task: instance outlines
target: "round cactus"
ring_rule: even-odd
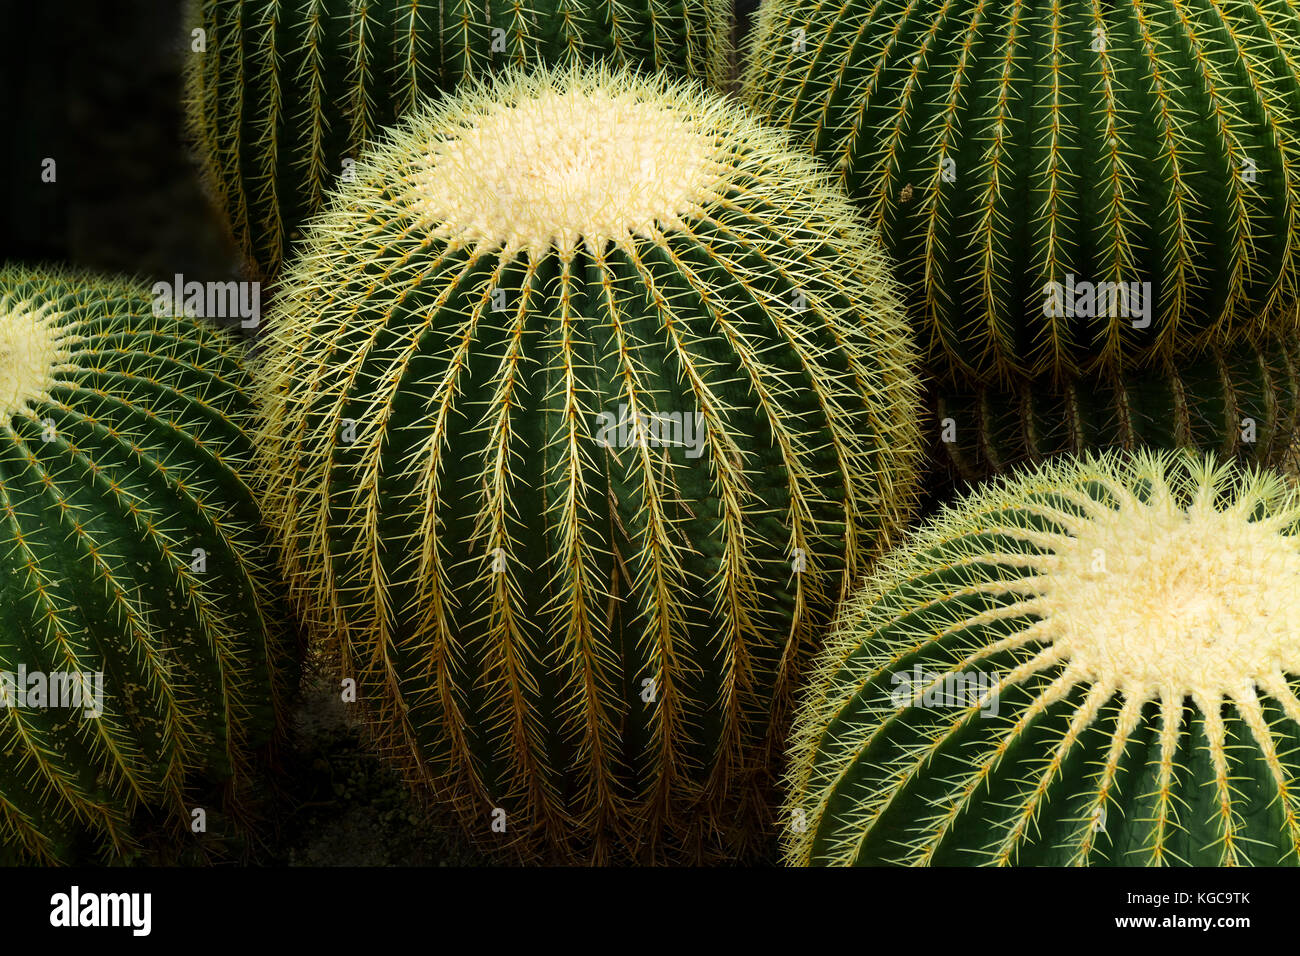
[[[794,864],[1296,864],[1300,840],[1300,497],[1282,476],[1179,452],[1108,453],[1097,458],[1056,460],[1013,480],[999,479],[938,516],[881,566],[849,606],[820,663],[793,733],[788,858]]]
[[[706,859],[751,845],[766,814],[763,779],[779,740],[790,685],[843,589],[897,530],[911,507],[919,442],[919,386],[899,301],[873,238],[810,160],[723,99],[692,86],[620,71],[571,67],[506,77],[421,110],[359,164],[357,176],[306,235],[302,257],[287,270],[268,327],[262,373],[269,520],[281,530],[291,593],[374,711],[374,725],[417,782],[456,808],[470,834],[527,855],[569,860]]]
[[[278,273],[289,244],[308,217],[322,210],[329,187],[353,179],[353,165],[365,143],[425,97],[451,89],[462,80],[514,66],[595,61],[703,79],[721,89],[731,69],[731,14],[727,0],[685,0],[668,8],[653,0],[534,0],[497,5],[476,0],[451,4],[414,0],[190,0],[196,5],[188,74],[190,131],[204,165],[209,190],[253,270],[268,278]]]
[[[228,337],[189,318],[155,317],[149,291],[130,281],[0,267],[0,860],[56,862],[119,854],[135,845],[131,817],[138,810],[190,830],[196,788],[225,787],[237,801],[254,748],[274,738],[280,678],[286,663],[283,624],[260,576],[269,565],[254,496],[235,471],[252,457],[245,378]]]
[[[1278,322],[1295,331],[1295,298],[1300,229],[1300,128],[1291,120],[1300,110],[1300,11],[1292,6],[1162,0],[1082,3],[968,0],[819,3],[814,0],[764,0],[743,79],[744,98],[771,121],[788,127],[838,172],[898,263],[898,278],[916,292],[910,304],[924,330],[933,370],[955,380],[1130,369],[1135,362],[1220,344]]]
[[[939,388],[934,395],[932,429],[940,455],[963,480],[978,481],[1024,462],[1037,462],[1054,455],[1116,448],[1195,449],[1266,466],[1279,466],[1288,458],[1300,419],[1300,355],[1287,337],[1212,349],[1201,357],[1121,375],[1097,373],[1059,385],[1026,384],[1013,388],[988,387],[965,391]]]

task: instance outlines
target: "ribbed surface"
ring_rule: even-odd
[[[1112,454],[1093,461],[1062,460],[1007,482],[990,483],[932,521],[888,559],[853,601],[816,668],[792,735],[786,858],[792,865],[1295,865],[1300,844],[1300,648],[1296,645],[1299,503],[1283,478],[1182,459]]]
[[[789,128],[840,174],[899,264],[899,278],[916,291],[911,303],[924,328],[935,372],[959,378],[1124,370],[1140,359],[1172,355],[1263,329],[1274,309],[1294,302],[1299,224],[1300,11],[1287,0],[1245,4],[1205,0],[1009,0],[1000,4],[983,0],[764,0],[748,61],[743,95],[762,115]],[[1150,327],[1140,329],[1118,306],[1085,317],[1043,312],[1049,282],[1068,283],[1151,282]]]
[[[744,851],[762,836],[769,762],[780,749],[786,697],[838,596],[897,531],[913,503],[919,388],[898,301],[873,240],[805,157],[723,100],[652,80],[562,73],[504,84],[481,97],[426,111],[362,166],[362,174],[309,236],[304,258],[287,273],[268,339],[264,379],[267,424],[261,462],[273,485],[267,514],[281,528],[292,589],[309,622],[378,710],[375,725],[415,778],[456,807],[468,832],[485,844],[570,860],[705,858]],[[551,90],[629,96],[691,120],[716,163],[715,195],[678,225],[565,249],[437,240],[438,222],[421,222],[405,197],[419,178],[420,144],[445,135],[470,135],[485,110],[521,108]],[[687,413],[705,427],[697,458],[682,447],[600,440],[598,415],[618,416]],[[507,833],[491,832],[494,807],[506,810]]]
[[[730,68],[730,6],[723,0],[631,0],[545,0],[494,4],[470,0],[196,0],[196,24],[205,31],[207,52],[189,54],[189,119],[212,194],[249,261],[265,277],[275,276],[303,222],[322,208],[326,191],[339,183],[345,159],[356,160],[365,143],[425,97],[438,96],[465,78],[525,64],[603,61],[701,80],[721,89]]]
[[[1243,342],[1176,365],[1169,363],[1120,376],[1098,373],[1057,386],[1044,382],[1011,389],[935,390],[930,431],[941,459],[963,479],[976,482],[1020,464],[1037,462],[1054,455],[1118,448],[1193,449],[1267,466],[1277,466],[1287,460],[1300,418],[1300,360],[1293,342],[1275,337],[1258,346]]]
[[[268,742],[276,723],[277,669],[284,665],[283,619],[271,614],[274,602],[261,583],[269,564],[253,495],[236,472],[252,457],[245,381],[231,339],[196,319],[153,317],[149,291],[131,282],[0,268],[0,313],[44,310],[71,348],[46,399],[0,421],[0,671],[103,673],[104,714],[92,720],[78,710],[0,707],[0,860],[71,860],[88,835],[105,856],[131,846],[130,817],[139,805],[164,813],[179,828],[189,829],[192,784],[224,781],[235,798],[244,782],[250,748]]]

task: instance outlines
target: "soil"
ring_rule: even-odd
[[[282,791],[275,796],[269,817],[277,831],[270,843],[255,852],[254,862],[270,865],[445,866],[482,865],[491,862],[470,848],[450,823],[442,827],[417,805],[399,775],[379,759],[369,745],[364,728],[355,720],[319,660],[311,659],[291,719],[291,742],[279,779]]]

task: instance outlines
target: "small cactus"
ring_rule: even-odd
[[[731,69],[731,13],[727,0],[684,0],[669,7],[656,0],[527,0],[497,5],[476,0],[454,3],[425,0],[195,0],[188,75],[188,114],[191,134],[203,162],[209,191],[253,270],[268,279],[277,275],[289,242],[308,218],[322,209],[330,187],[352,181],[355,162],[366,142],[426,97],[448,91],[464,79],[518,66],[607,60],[610,64],[702,79],[721,89]]]
[[[1266,466],[1280,466],[1289,458],[1300,418],[1300,354],[1288,336],[1212,350],[1198,358],[1118,375],[1097,373],[1056,386],[1049,383],[1024,384],[1014,388],[936,389],[931,429],[941,456],[962,479],[975,482],[1023,463],[1037,462],[1054,455],[1118,448],[1196,449]]]
[[[137,809],[189,831],[194,817],[193,787],[223,785],[236,800],[250,770],[251,750],[274,739],[285,652],[283,624],[261,576],[270,564],[254,498],[237,471],[251,458],[245,374],[226,334],[185,317],[154,317],[149,291],[134,283],[56,271],[2,267],[0,271],[0,861],[75,862],[90,848],[101,858],[120,858],[136,845],[131,820]]]
[[[910,513],[919,443],[919,382],[895,290],[873,238],[810,160],[727,101],[692,86],[603,68],[515,73],[419,110],[358,164],[358,175],[307,234],[301,256],[286,271],[269,323],[260,382],[266,419],[260,462],[270,488],[265,511],[282,538],[291,592],[313,632],[331,648],[383,738],[417,782],[457,810],[471,836],[529,857],[584,861],[706,859],[752,848],[769,813],[763,782],[782,732],[787,695],[837,598]]]
[[[1296,865],[1300,838],[1300,494],[1279,474],[1179,452],[1110,452],[1098,457],[1057,459],[1011,480],[999,479],[941,513],[881,565],[849,606],[817,666],[792,738],[786,857],[792,864]]]
[[[855,0],[829,5],[811,0],[763,0],[742,83],[744,99],[770,121],[788,128],[838,173],[892,254],[929,352],[930,370],[951,380],[982,384],[1043,375],[1061,378],[1097,370],[1120,375],[1142,362],[1175,357],[1267,330],[1294,333],[1300,226],[1300,8],[1281,2],[1191,4],[1181,0],[1078,3],[970,0]]]

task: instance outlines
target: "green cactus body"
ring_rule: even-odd
[[[1097,373],[1057,386],[1045,384],[957,391],[939,388],[934,395],[932,428],[941,458],[962,478],[975,482],[1022,463],[1037,462],[1054,455],[1118,448],[1193,449],[1267,466],[1279,466],[1289,458],[1300,414],[1300,354],[1287,338],[1269,338],[1259,345],[1244,342],[1229,348],[1215,348],[1195,359],[1119,375]]]
[[[849,605],[817,668],[793,731],[788,860],[794,864],[1295,865],[1300,838],[1300,497],[1282,476],[1180,452],[1110,452],[1096,458],[1056,460],[1013,479],[1000,479],[945,510],[882,564]]]
[[[7,706],[0,706],[0,860],[56,862],[119,854],[135,846],[131,819],[137,809],[190,831],[195,786],[226,787],[236,801],[251,764],[251,751],[275,736],[279,679],[284,667],[283,618],[267,613],[275,602],[259,581],[269,563],[254,497],[234,469],[251,459],[252,446],[244,427],[251,408],[232,340],[189,318],[154,317],[148,290],[130,281],[0,267],[0,690]],[[78,708],[56,706],[53,687],[82,679],[102,691],[102,712],[84,696]],[[41,682],[20,683],[41,674],[51,696],[39,697]],[[204,809],[229,815],[237,806]]]
[[[327,190],[352,178],[352,166],[364,144],[423,98],[440,94],[463,80],[515,66],[595,61],[701,79],[721,89],[731,69],[731,13],[727,0],[631,0],[532,0],[496,5],[475,0],[436,3],[429,0],[192,0],[204,50],[189,55],[188,118],[215,204],[222,211],[251,267],[266,278],[276,275],[301,224],[324,207]]]
[[[764,815],[764,783],[792,682],[843,589],[895,532],[911,508],[919,440],[919,385],[900,304],[874,239],[809,159],[725,100],[692,87],[603,68],[518,73],[423,109],[358,165],[358,178],[309,232],[270,318],[263,375],[269,520],[281,529],[292,595],[374,710],[375,726],[417,783],[456,808],[470,835],[528,856],[568,860],[705,859],[752,844]]]
[[[1300,192],[1296,115],[1300,114],[1300,10],[1285,2],[1234,4],[1209,1],[919,0],[764,0],[742,83],[744,98],[766,118],[789,128],[840,174],[898,264],[898,278],[916,292],[909,303],[924,331],[933,371],[955,381],[1128,370],[1138,363],[1258,334],[1276,320],[1294,332]]]

